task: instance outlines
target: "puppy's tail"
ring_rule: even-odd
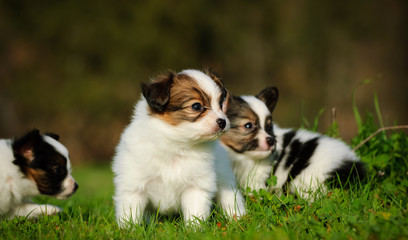
[[[367,174],[365,165],[363,162],[359,161],[345,160],[343,164],[336,169],[329,173],[329,177],[327,178],[326,182],[331,183],[333,187],[340,187],[347,188],[351,185],[357,184],[366,178],[366,174]]]

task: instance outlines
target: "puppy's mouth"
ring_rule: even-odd
[[[226,133],[226,130],[219,130],[219,131],[211,133],[200,135],[204,138],[207,139],[211,139],[215,140],[219,138]]]
[[[266,150],[256,150],[246,151],[245,154],[250,156],[251,158],[256,159],[264,159],[269,157],[274,153],[275,147],[271,147],[270,149]]]
[[[271,149],[267,150],[257,150],[249,151],[249,152],[261,154],[272,154],[273,152],[273,150]]]
[[[67,195],[58,195],[54,196],[56,199],[63,200],[67,199],[75,193],[71,193]]]
[[[66,189],[59,194],[58,194],[54,196],[57,200],[58,199],[62,200],[67,199],[73,195],[77,190],[78,188],[78,184],[76,183],[75,182],[68,193]]]

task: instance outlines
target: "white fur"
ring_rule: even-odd
[[[14,157],[12,147],[12,140],[0,140],[0,215],[6,215],[9,219],[18,216],[37,217],[42,214],[54,214],[62,210],[59,207],[46,204],[36,204],[29,202],[32,197],[40,195],[35,182],[25,177],[17,165],[13,164]],[[75,181],[70,174],[70,168],[69,173],[65,181],[70,182],[64,184],[66,190],[54,197],[61,199],[67,198],[68,196],[72,194],[73,188]],[[43,139],[50,144],[67,159],[69,165],[68,151],[62,144],[55,140],[47,136],[43,136]]]
[[[220,149],[219,141],[217,141],[215,148],[215,155],[216,157],[215,166],[217,177],[217,185],[218,189],[217,196],[218,203],[222,209],[226,212],[228,216],[232,216],[236,215],[238,217],[245,213],[245,207],[244,200],[241,194],[238,189],[235,176],[232,169],[231,163],[226,155],[224,155],[222,149]]]
[[[260,122],[261,128],[264,129],[265,129],[265,125],[264,127],[265,122],[263,121],[265,118],[271,114],[266,105],[259,99],[253,96],[241,96],[242,99],[248,103],[248,104],[251,108],[258,116],[261,121]]]
[[[52,147],[64,157],[69,160],[69,155],[67,148],[62,144],[58,141],[51,137],[46,135],[43,135],[42,137],[44,141],[51,145]],[[71,169],[71,166],[69,161],[67,163],[68,170],[69,169]]]
[[[260,157],[252,158],[259,151],[251,151],[251,153],[245,153],[239,154],[235,152],[225,145],[219,140],[219,146],[217,149],[217,158],[226,158],[230,160],[232,164],[233,171],[235,175],[239,185],[244,189],[248,187],[254,190],[258,191],[261,189],[266,189],[266,182],[272,169],[271,159],[267,157],[263,159],[258,158]]]
[[[161,213],[168,214],[181,212],[185,221],[189,223],[198,219],[205,220],[209,215],[213,198],[217,196],[220,204],[230,216],[235,215],[239,216],[245,213],[243,200],[235,185],[235,180],[233,174],[229,174],[228,163],[214,162],[213,143],[224,131],[216,131],[216,119],[221,118],[226,120],[226,131],[229,127],[229,122],[219,105],[218,100],[221,91],[214,81],[202,72],[194,70],[186,70],[181,73],[191,76],[212,99],[210,112],[201,119],[195,122],[184,122],[176,126],[171,125],[163,120],[149,114],[147,101],[144,97],[137,103],[131,123],[123,132],[113,160],[113,166],[115,190],[114,199],[118,224],[123,227],[129,220],[134,223],[141,223],[145,214],[147,205],[151,205]]]
[[[301,142],[305,142],[319,136],[318,145],[310,159],[310,165],[308,166],[290,182],[290,192],[297,192],[303,197],[308,198],[310,193],[319,190],[325,191],[323,183],[327,178],[329,173],[340,166],[344,159],[355,161],[360,161],[357,157],[346,144],[341,141],[308,131],[304,130],[297,130],[296,134],[293,139],[297,139]],[[254,153],[254,151],[248,151],[241,154],[233,151],[221,143],[227,153],[232,163],[234,172],[241,187],[249,187],[254,190],[264,189],[268,189],[266,182],[270,176],[273,166],[276,162],[279,155],[282,151],[283,139],[283,135],[293,129],[282,129],[274,123],[274,132],[277,143],[275,151],[264,151],[263,158],[261,153]],[[270,115],[270,112],[262,101],[253,96],[243,96],[242,98],[249,104],[251,108],[259,117],[262,129],[264,129],[264,120],[266,116]],[[277,178],[277,185],[271,187],[275,189],[281,189],[285,183],[290,171],[291,167],[285,170],[283,166],[288,156],[287,153],[278,166],[274,166],[276,169],[275,174]]]

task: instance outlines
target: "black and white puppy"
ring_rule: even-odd
[[[30,198],[39,195],[46,195],[54,197],[58,199],[65,199],[72,195],[77,190],[78,186],[74,179],[70,174],[71,168],[67,149],[58,141],[58,136],[54,134],[44,135],[40,135],[39,130],[33,130],[21,138],[13,140],[0,139],[0,214],[10,218],[17,216],[37,217],[42,214],[54,214],[62,210],[58,207],[46,204],[42,205],[31,203]]]
[[[141,223],[147,211],[153,209],[163,214],[181,213],[186,223],[195,222],[199,219],[204,221],[209,215],[214,197],[221,208],[230,216],[240,216],[245,213],[244,202],[241,195],[238,191],[233,173],[228,159],[222,159],[215,161],[213,150],[214,141],[227,131],[230,125],[229,121],[225,114],[228,96],[227,92],[219,78],[207,71],[203,72],[196,70],[185,70],[177,74],[172,72],[154,78],[150,83],[142,85],[142,98],[136,105],[131,123],[123,132],[113,160],[113,166],[115,190],[114,199],[118,224],[123,227],[127,222],[134,223]]]
[[[228,157],[232,163],[234,172],[241,187],[249,187],[254,190],[264,189],[288,191],[292,193],[297,193],[302,197],[307,198],[318,190],[325,191],[325,182],[339,178],[343,182],[350,178],[364,176],[364,166],[354,152],[342,141],[305,130],[283,129],[272,122],[272,114],[278,99],[278,88],[270,87],[265,89],[255,96],[244,96],[238,97],[232,96],[230,100],[227,115],[231,122],[231,130],[221,138],[221,144],[227,151]],[[268,186],[267,181],[272,174],[277,177],[277,186]]]

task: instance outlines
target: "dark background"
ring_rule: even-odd
[[[305,124],[304,118],[312,123],[321,108],[326,109],[319,122],[319,130],[324,133],[330,124],[330,108],[336,107],[341,137],[347,141],[358,132],[352,110],[352,91],[366,79],[372,79],[371,83],[358,88],[355,97],[360,110],[374,112],[374,94],[378,95],[381,110],[385,125],[408,123],[407,106],[408,4],[406,0],[316,1],[144,1],[28,1],[0,1],[0,137],[5,138],[21,135],[33,127],[61,134],[61,141],[69,148],[73,162],[110,160],[122,131],[129,121],[135,102],[140,98],[140,83],[148,81],[152,76],[170,69],[177,71],[188,68],[211,67],[220,74],[229,90],[236,94],[255,94],[265,87],[273,85],[280,89],[281,96],[273,119],[283,127],[298,127]]]

